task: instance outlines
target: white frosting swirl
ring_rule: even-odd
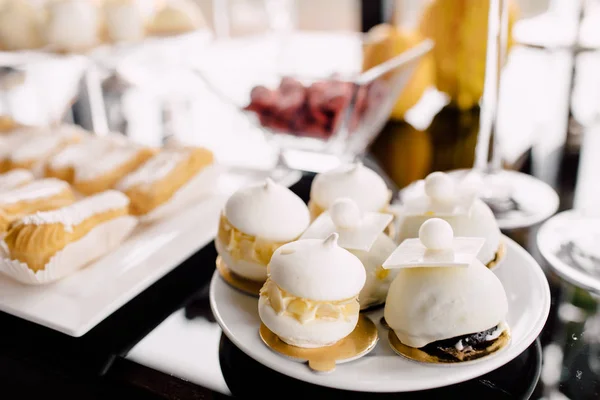
[[[294,296],[316,301],[339,301],[356,296],[364,286],[366,278],[365,270],[360,260],[350,252],[338,246],[337,241],[338,234],[334,233],[324,240],[316,239],[305,239],[286,244],[277,249],[273,255],[269,264],[270,278],[282,289]]]
[[[354,201],[362,212],[372,211],[373,212],[380,211],[388,205],[390,198],[390,192],[384,180],[375,172],[359,163],[342,166],[327,172],[321,173],[314,178],[311,189],[311,200],[324,209],[329,209],[337,199],[345,197]]]
[[[293,240],[300,236],[308,226],[310,221],[309,211],[305,203],[299,197],[286,187],[267,179],[265,182],[249,186],[237,191],[228,200],[224,209],[224,213],[229,222],[240,231],[246,234],[277,242],[285,242]]]

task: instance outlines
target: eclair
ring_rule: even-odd
[[[111,221],[128,215],[129,200],[125,195],[117,191],[110,190],[84,199],[65,207],[51,211],[39,212],[21,218],[12,223],[4,240],[11,259],[19,261],[27,265],[29,269],[36,271],[43,270],[55,254],[62,250],[70,244],[78,242],[95,229]],[[92,259],[85,259],[85,263],[92,261]]]
[[[81,140],[83,130],[73,125],[63,125],[57,128],[51,129],[45,132],[40,131],[33,140],[27,140],[19,144],[10,154],[7,158],[8,169],[35,169],[39,167],[43,168],[44,163],[47,158],[59,151],[64,147],[71,143],[75,143]]]
[[[89,195],[105,191],[112,188],[125,176],[140,166],[154,154],[154,150],[146,147],[131,145],[114,147],[105,153],[97,160],[90,160],[75,167],[73,181],[74,188],[82,194]]]
[[[52,178],[48,178],[29,183],[23,186],[4,192],[0,195],[0,232],[4,232],[10,223],[14,220],[22,216],[38,211],[44,211],[59,208],[73,203],[75,199],[74,194],[68,183]]]
[[[54,177],[68,182],[72,184],[74,180],[75,170],[94,160],[99,160],[105,154],[116,147],[125,145],[127,140],[121,135],[116,133],[112,133],[107,136],[98,137],[91,134],[85,134],[80,142],[68,145],[52,156],[46,162],[44,168],[44,175],[47,177]]]
[[[130,210],[131,214],[138,216],[147,214],[171,199],[175,193],[205,168],[214,163],[214,157],[212,152],[206,149],[198,147],[183,147],[179,148],[168,148],[161,151],[149,159],[136,170],[126,176],[116,185],[116,189],[125,193],[131,201]]]
[[[34,176],[30,171],[22,169],[16,169],[0,174],[0,192],[11,190],[24,185],[28,184],[34,180]]]

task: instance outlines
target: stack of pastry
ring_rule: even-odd
[[[0,260],[0,271],[26,283],[46,283],[59,278],[83,266],[107,252],[128,236],[140,219],[151,221],[164,217],[213,190],[218,172],[211,152],[203,148],[182,145],[174,142],[160,150],[129,142],[124,136],[114,133],[100,137],[70,124],[51,128],[18,129],[0,137],[0,234],[5,240],[4,247],[5,253]],[[97,245],[94,249],[89,248],[93,239]]]
[[[167,1],[147,0],[50,0],[44,1],[42,6],[30,0],[4,0],[0,5],[0,48],[8,50],[21,50],[44,48],[60,52],[78,52],[90,50],[103,43],[127,42],[138,41],[150,35],[161,36],[185,33],[207,27],[201,9],[193,0],[171,0]]]

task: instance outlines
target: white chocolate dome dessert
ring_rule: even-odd
[[[218,233],[215,243],[216,249],[223,261],[232,272],[243,278],[264,283],[267,277],[267,266],[273,253],[279,246],[297,239],[309,225],[310,221],[308,209],[304,202],[299,197],[286,187],[275,183],[268,178],[264,183],[255,184],[239,190],[228,199],[221,216]]]
[[[359,315],[358,295],[365,282],[365,270],[358,258],[337,244],[338,235],[334,233],[325,239],[307,239],[295,241],[282,246],[274,253],[269,266],[269,277],[261,290],[258,308],[260,317],[265,326],[289,345],[306,348],[316,348],[332,345],[350,334],[356,327]]]
[[[300,238],[303,239],[324,239],[334,232],[339,235],[338,244],[356,256],[364,266],[366,274],[366,281],[359,295],[359,302],[362,310],[385,302],[388,289],[397,271],[383,269],[382,264],[397,247],[394,241],[384,233],[386,228],[393,218],[390,214],[374,212],[361,212],[356,202],[348,198],[340,198],[333,203],[329,210],[322,213],[309,227]]]
[[[309,208],[313,219],[332,206],[335,201],[340,198],[348,198],[354,201],[362,212],[378,212],[385,211],[389,205],[391,198],[391,193],[382,177],[359,162],[352,164],[346,164],[329,171],[317,174],[312,182],[310,194]]]
[[[425,222],[420,229],[419,239],[410,239],[402,243],[384,264],[386,268],[399,268],[398,274],[390,286],[384,312],[386,322],[404,347],[408,348],[411,357],[422,361],[447,362],[461,362],[483,357],[501,348],[508,343],[510,335],[506,322],[508,310],[508,301],[502,284],[496,276],[475,257],[482,242],[482,238],[454,238],[451,226],[443,220],[435,218]]]
[[[20,0],[10,0],[0,5],[0,48],[8,50],[19,50],[40,48],[43,44],[43,40],[41,32],[43,20],[41,11],[26,1]]]
[[[59,51],[72,52],[89,50],[100,43],[101,23],[101,14],[97,2],[89,0],[54,0],[47,3],[47,17],[45,33],[47,44]]]
[[[450,224],[456,236],[465,237],[479,237],[486,240],[478,256],[479,260],[490,267],[501,259],[501,233],[493,213],[485,203],[476,197],[472,188],[460,184],[443,172],[434,172],[427,176],[425,180],[416,183],[417,187],[409,198],[404,201],[401,211],[397,213],[398,233],[398,240],[401,244],[403,240],[410,238],[417,238],[421,225],[429,219],[434,217],[443,219]]]
[[[148,19],[142,8],[139,0],[106,0],[104,7],[104,16],[106,24],[106,28],[107,34],[110,40],[116,42],[129,42],[142,40],[145,36]]]

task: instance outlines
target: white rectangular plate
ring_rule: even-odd
[[[131,236],[119,248],[82,270],[62,280],[48,285],[27,286],[0,274],[0,311],[2,311],[75,337],[82,336],[107,317],[213,240],[217,230],[220,212],[229,194],[238,187],[260,178],[258,175],[235,176],[228,174],[222,176],[217,194],[213,195],[177,214],[148,226],[138,226]]]

